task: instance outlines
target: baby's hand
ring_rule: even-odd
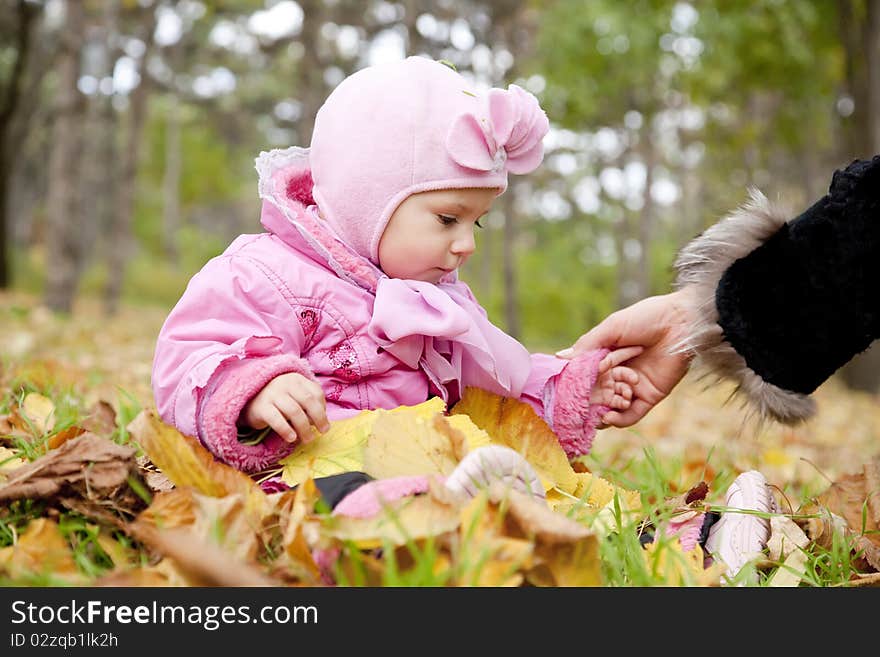
[[[286,373],[274,378],[246,405],[241,417],[247,425],[255,429],[261,429],[269,426],[285,440],[292,443],[298,438],[305,443],[310,441],[314,438],[312,424],[321,432],[327,432],[330,427],[326,412],[326,403],[323,391],[318,384],[297,373]]]
[[[629,407],[633,397],[633,390],[639,379],[637,372],[631,368],[618,364],[637,356],[642,350],[641,346],[612,350],[600,363],[598,376],[590,397],[591,404],[603,405],[616,410],[625,410]]]

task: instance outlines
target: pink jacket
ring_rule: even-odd
[[[188,435],[195,435],[217,458],[245,472],[256,472],[272,465],[296,448],[273,433],[254,446],[238,441],[237,422],[244,405],[275,376],[295,371],[318,382],[325,393],[328,417],[332,422],[364,410],[418,404],[437,394],[452,406],[466,386],[475,386],[526,401],[553,427],[569,457],[589,452],[598,419],[609,409],[588,403],[598,364],[606,351],[591,352],[571,361],[544,354],[529,354],[524,347],[492,325],[466,285],[453,275],[436,286],[388,278],[339,242],[314,212],[307,150],[292,148],[263,153],[257,162],[263,203],[261,221],[266,232],[239,236],[221,255],[211,260],[192,279],[160,331],[154,356],[152,383],[156,405],[163,420]]]

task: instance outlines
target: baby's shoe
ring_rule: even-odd
[[[476,449],[467,454],[448,477],[445,482],[446,487],[456,493],[473,497],[481,490],[496,482],[519,492],[538,498],[545,499],[545,491],[533,467],[524,457],[511,448],[500,445],[487,445]]]
[[[488,445],[477,448],[468,453],[445,480],[445,486],[454,493],[470,498],[475,496],[480,489],[487,488],[496,482],[539,499],[545,499],[544,489],[533,467],[516,450],[500,445]],[[416,475],[377,480],[366,483],[344,497],[333,509],[333,515],[363,518],[372,517],[380,512],[383,504],[408,496],[427,492],[430,484],[428,475]]]
[[[732,580],[747,562],[759,555],[766,546],[770,533],[770,519],[750,512],[766,514],[778,513],[778,506],[764,476],[754,469],[740,474],[729,487],[726,493],[725,504],[730,509],[743,509],[746,513],[730,510],[722,512],[718,521],[711,526],[705,546],[706,550],[715,560],[723,562],[727,566],[726,576]]]

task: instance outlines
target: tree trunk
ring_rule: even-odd
[[[865,153],[862,158],[880,154],[880,0],[866,0],[867,16],[864,27],[863,36],[864,48],[860,54],[847,51],[848,55],[852,54],[864,57],[863,67],[866,72],[865,76],[867,105],[865,114],[868,133],[862,137],[863,147],[870,146],[870,153]],[[840,370],[842,378],[852,389],[870,392],[880,392],[880,348],[876,339],[868,350],[858,355]]]
[[[10,213],[11,180],[13,175],[12,159],[17,149],[12,143],[13,137],[14,118],[20,106],[23,95],[23,84],[31,51],[33,25],[40,9],[35,5],[24,0],[17,2],[17,39],[9,82],[2,90],[2,99],[0,99],[0,289],[6,289],[11,284],[11,268],[8,256],[10,248],[9,237],[11,228]],[[17,126],[20,130],[24,126]]]
[[[84,118],[84,99],[77,88],[80,55],[84,34],[84,10],[79,2],[68,2],[65,27],[59,38],[63,40],[58,66],[58,86],[52,148],[49,165],[49,183],[47,203],[47,275],[45,299],[47,306],[55,312],[70,313],[78,281],[79,259],[81,255],[78,224],[80,219],[77,198],[81,169],[81,142],[80,135]]]
[[[144,9],[144,22],[141,36],[147,45],[138,67],[140,82],[131,94],[128,115],[128,128],[119,169],[119,175],[116,202],[116,216],[111,232],[111,238],[108,262],[108,280],[104,292],[104,310],[107,315],[112,316],[118,312],[127,262],[132,254],[131,225],[133,220],[137,171],[142,141],[142,129],[145,121],[150,84],[146,65],[154,46],[154,34],[157,20],[154,8]]]
[[[162,233],[165,253],[170,262],[175,266],[179,266],[179,253],[177,237],[181,222],[180,213],[180,183],[182,164],[180,116],[180,105],[176,95],[170,94],[166,125],[165,154],[165,168],[163,178],[163,228]]]
[[[867,0],[867,19],[865,25],[864,51],[867,74],[867,95],[868,99],[867,114],[869,118],[869,137],[871,145],[871,155],[880,154],[880,0]]]
[[[651,292],[651,269],[650,250],[653,231],[655,208],[651,192],[651,188],[653,184],[656,155],[652,134],[652,122],[650,115],[644,120],[645,130],[643,136],[643,158],[646,169],[646,175],[642,209],[638,216],[638,240],[640,248],[639,258],[637,266],[637,282],[638,286],[637,295],[639,299],[649,296]]]
[[[853,113],[842,119],[844,150],[843,159],[850,159],[867,155],[868,147],[864,136],[869,133],[869,119],[867,109],[869,105],[867,84],[866,63],[861,54],[864,47],[864,28],[860,29],[861,22],[854,14],[853,0],[838,0],[838,32],[844,52],[845,91],[853,100]]]

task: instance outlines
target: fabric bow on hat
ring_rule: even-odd
[[[472,113],[463,114],[454,121],[446,137],[446,147],[453,160],[463,167],[478,171],[499,171],[506,166],[507,170],[515,174],[529,173],[539,165],[543,157],[543,138],[549,130],[549,121],[534,95],[515,85],[509,85],[508,90],[494,89],[490,90],[487,97],[488,117],[478,117]]]

